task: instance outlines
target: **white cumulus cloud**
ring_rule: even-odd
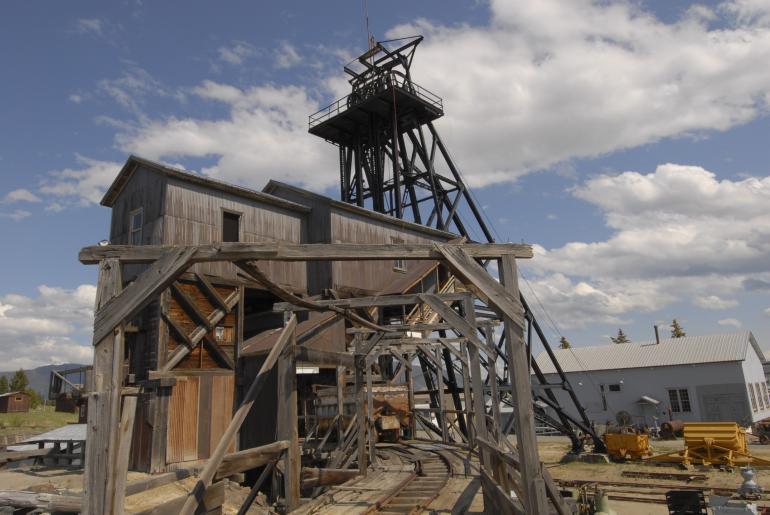
[[[603,213],[607,225],[613,231],[608,239],[591,242],[574,241],[553,250],[535,246],[535,259],[524,266],[537,274],[534,286],[540,296],[553,296],[546,287],[549,283],[569,281],[562,289],[561,309],[569,319],[569,313],[584,313],[588,308],[600,311],[594,317],[586,316],[587,321],[606,321],[637,311],[658,310],[675,301],[691,299],[696,306],[707,309],[724,309],[736,307],[739,302],[729,297],[743,291],[764,289],[770,282],[770,218],[766,207],[770,204],[770,176],[739,180],[717,179],[715,174],[700,167],[666,164],[649,173],[630,171],[615,175],[600,175],[592,178],[573,190],[575,196],[598,207]],[[594,298],[592,308],[584,307],[585,297],[580,293],[589,289],[603,294]],[[574,285],[585,284],[579,292]],[[572,320],[585,319],[573,315]]]
[[[28,189],[22,188],[8,192],[3,198],[2,203],[28,202],[33,203],[41,202],[40,198]]]
[[[733,318],[725,318],[727,319],[722,319],[718,320],[717,324],[724,326],[730,326],[734,327],[739,328],[742,326],[742,322],[740,320]]]
[[[68,206],[85,206],[98,203],[106,190],[115,178],[121,167],[122,163],[98,160],[76,154],[76,160],[79,166],[74,168],[67,168],[50,172],[39,188],[39,192],[56,200],[49,205],[50,211],[58,211]]]
[[[0,362],[4,370],[35,367],[46,364],[67,362],[86,363],[91,361],[92,351],[90,343],[96,287],[92,285],[81,285],[73,289],[67,289],[40,285],[35,297],[11,293],[0,296]]]

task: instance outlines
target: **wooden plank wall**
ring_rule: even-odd
[[[438,236],[420,232],[370,218],[348,211],[332,208],[330,215],[331,235],[331,243],[391,243],[395,237],[406,243],[430,243],[434,241],[445,241]],[[332,288],[342,291],[350,291],[354,293],[370,294],[379,292],[399,278],[404,273],[394,270],[394,261],[386,261],[333,262],[331,269],[332,276],[331,280]],[[422,263],[421,261],[405,261],[407,270]]]
[[[205,188],[199,185],[185,183],[169,177],[166,192],[166,202],[163,220],[163,244],[201,244],[222,241],[222,210],[240,213],[240,242],[281,241],[300,243],[303,239],[305,214],[243,198],[220,191]],[[274,281],[300,291],[305,291],[307,283],[305,263],[266,262],[259,265]],[[236,268],[228,263],[197,264],[194,270],[229,279],[236,279]]]
[[[222,368],[222,366],[203,345],[198,345],[177,365],[176,369],[211,369]],[[236,310],[232,310],[218,325],[224,327],[224,339],[217,341],[218,346],[235,362],[235,347],[237,340],[236,328],[237,329]],[[195,303],[202,313],[208,315],[219,307],[212,304],[196,283],[185,281],[178,281],[178,285]],[[167,313],[169,317],[189,334],[198,326],[198,322],[192,319],[180,304],[178,300],[172,295],[169,302]],[[183,344],[172,331],[168,338],[167,353],[167,360],[176,347]],[[226,298],[236,291],[237,287],[214,285],[222,298]],[[208,334],[216,341],[214,328]]]

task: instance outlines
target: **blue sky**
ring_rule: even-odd
[[[688,2],[495,1],[485,2],[376,2],[368,1],[369,23],[376,39],[423,33],[413,72],[416,81],[444,98],[446,115],[436,125],[501,239],[536,243],[538,256],[524,267],[524,288],[555,321],[549,335],[563,334],[576,345],[602,344],[620,327],[635,340],[652,339],[652,325],[678,318],[690,335],[750,328],[765,349],[770,346],[770,176],[767,169],[770,95],[770,8],[764,0],[730,0],[700,4]],[[355,2],[99,2],[28,2],[6,3],[0,22],[0,59],[6,79],[0,83],[0,236],[4,242],[0,291],[0,357],[5,369],[61,361],[87,361],[95,269],[76,262],[78,249],[107,237],[109,210],[98,206],[98,199],[130,152],[259,189],[271,176],[336,196],[336,149],[306,133],[306,116],[346,92],[341,66],[367,45],[362,2]]]

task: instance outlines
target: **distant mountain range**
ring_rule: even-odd
[[[76,368],[84,365],[72,363],[67,363],[56,365],[47,365],[31,369],[25,369],[31,388],[39,393],[43,398],[47,398],[51,371],[57,371],[67,369]],[[5,376],[10,381],[16,371],[4,371],[0,372],[0,376]]]

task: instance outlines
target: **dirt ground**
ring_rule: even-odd
[[[579,462],[561,463],[562,458],[569,448],[568,440],[563,437],[540,437],[539,444],[541,459],[555,479],[574,480],[618,481],[626,482],[664,484],[674,489],[688,484],[677,480],[641,479],[622,477],[623,471],[670,472],[683,472],[674,465],[656,465],[633,462],[608,464],[602,463],[593,464]],[[31,467],[27,464],[15,467],[7,466],[0,469],[0,489],[76,494],[82,491],[82,471],[51,468]],[[190,479],[127,498],[127,507],[134,510],[146,508],[185,494],[194,485],[194,479]],[[691,472],[705,475],[709,478],[704,482],[690,483],[690,485],[737,489],[742,481],[739,471],[727,472],[711,468],[696,468]],[[611,500],[609,505],[621,515],[655,515],[668,513],[664,504],[635,503]],[[227,488],[225,513],[235,513],[249,490],[231,482]],[[682,449],[682,440],[652,443],[656,454]],[[770,491],[770,469],[758,469],[756,477],[757,481],[766,491]],[[750,445],[750,451],[757,457],[770,459],[770,446]],[[148,476],[142,473],[130,472],[128,482],[136,481]],[[474,502],[470,511],[480,511],[481,507]],[[264,513],[262,509],[256,508],[249,513]],[[621,494],[629,497],[634,496],[634,492]],[[662,491],[656,496],[661,499]]]
[[[675,480],[645,479],[622,477],[623,471],[633,471],[663,473],[669,472],[680,473],[685,472],[674,464],[657,464],[636,462],[616,463],[598,463],[594,464],[578,462],[562,463],[561,459],[569,448],[569,441],[564,437],[539,437],[540,458],[555,479],[631,482],[639,484],[664,484],[674,489],[683,486],[701,486],[736,490],[743,481],[739,471],[728,472],[709,467],[693,467],[690,472],[708,476],[706,481],[687,483]],[[631,515],[656,515],[669,513],[665,505],[644,503],[635,503],[611,500],[609,505],[619,513]],[[655,455],[683,449],[682,439],[668,441],[657,441],[651,443]],[[758,469],[755,478],[758,484],[766,491],[770,491],[770,469]],[[750,445],[750,453],[759,458],[770,459],[770,445],[758,445]],[[633,497],[634,493],[623,493],[624,496]],[[654,497],[662,498],[660,494]],[[663,495],[665,490],[660,490]]]

